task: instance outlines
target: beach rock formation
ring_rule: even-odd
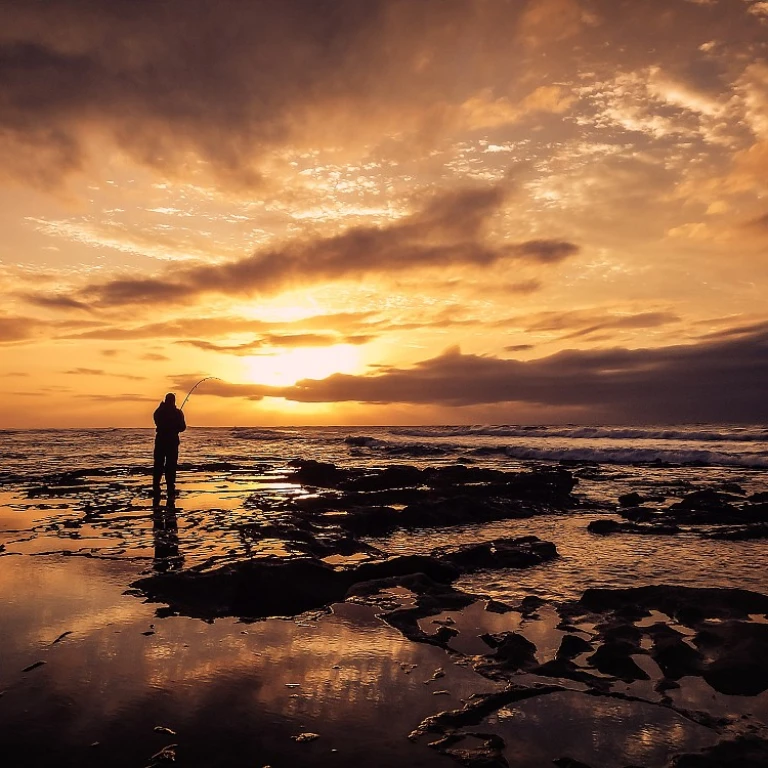
[[[588,531],[601,535],[620,534],[643,534],[674,535],[684,531],[694,531],[707,538],[730,540],[760,539],[768,537],[768,495],[760,493],[745,498],[743,489],[733,484],[727,484],[724,490],[709,489],[698,490],[687,494],[661,511],[641,506],[650,498],[645,498],[634,492],[620,496],[617,512],[626,522],[603,518],[589,522]]]
[[[350,591],[365,592],[365,585],[400,584],[417,575],[424,577],[428,584],[448,585],[462,574],[489,568],[526,568],[558,557],[554,544],[529,536],[516,539],[497,539],[489,542],[437,549],[430,555],[408,555],[387,557],[347,567],[336,567],[312,557],[254,558],[204,570],[198,569],[155,574],[138,580],[132,585],[151,600],[167,603],[174,612],[206,619],[229,615],[251,618],[294,615],[305,611],[319,609],[344,599]],[[442,590],[443,596],[451,591]]]
[[[529,517],[546,512],[570,510],[579,503],[571,493],[577,481],[571,473],[561,468],[512,473],[457,465],[422,470],[411,466],[388,467],[382,470],[341,470],[333,465],[312,461],[297,460],[291,463],[296,469],[290,480],[314,488],[333,489],[295,502],[295,511],[300,514],[322,515],[337,512],[336,523],[353,534],[381,535],[399,528],[441,527],[465,523]]]

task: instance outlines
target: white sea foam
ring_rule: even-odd
[[[393,428],[389,431],[394,435],[417,437],[509,437],[634,440],[672,440],[714,442],[768,442],[768,429],[754,426],[710,426],[636,427],[574,426],[549,426],[491,425],[464,425],[458,426],[414,427]]]
[[[730,452],[724,443],[717,443],[718,449],[706,448],[694,441],[687,445],[680,440],[668,445],[659,440],[652,445],[633,445],[629,439],[626,445],[616,445],[614,441],[607,445],[582,439],[578,440],[554,439],[548,444],[545,440],[521,441],[511,444],[502,439],[490,440],[473,439],[466,435],[459,442],[441,440],[433,442],[388,441],[366,436],[346,437],[345,442],[349,445],[385,455],[412,456],[416,457],[434,453],[483,456],[500,455],[519,460],[554,461],[576,461],[621,464],[647,464],[661,462],[671,464],[698,464],[714,466],[768,467],[768,450],[743,450],[740,445]]]
[[[768,455],[764,452],[731,453],[706,450],[666,450],[655,448],[619,447],[611,448],[585,447],[541,447],[507,446],[502,450],[508,457],[523,460],[565,461],[579,461],[603,463],[634,464],[661,462],[672,464],[695,464],[767,468],[768,464]]]

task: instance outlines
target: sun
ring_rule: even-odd
[[[290,386],[303,379],[323,379],[335,373],[360,373],[360,355],[357,347],[347,344],[340,344],[327,347],[302,347],[279,352],[273,355],[255,356],[246,360],[246,377],[254,383],[276,386]]]

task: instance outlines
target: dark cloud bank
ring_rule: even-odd
[[[421,268],[486,267],[505,259],[542,265],[556,264],[579,253],[579,246],[561,239],[537,239],[514,243],[492,240],[488,232],[492,217],[501,210],[508,198],[508,184],[500,185],[468,188],[435,195],[420,211],[384,227],[368,226],[354,227],[336,236],[288,243],[282,247],[223,264],[195,266],[176,270],[160,277],[125,277],[87,286],[75,297],[43,296],[43,304],[78,308],[86,302],[94,307],[117,307],[136,304],[161,305],[190,302],[205,294],[214,293],[236,296],[274,293],[298,285],[360,277],[372,274],[396,274]]]
[[[621,423],[756,422],[768,420],[768,323],[756,330],[733,338],[691,345],[632,350],[619,348],[588,351],[570,350],[528,362],[475,355],[462,355],[456,348],[408,369],[391,368],[373,375],[355,376],[338,374],[322,380],[305,380],[286,388],[212,382],[206,393],[226,397],[245,397],[257,400],[268,395],[303,402],[358,402],[376,404],[400,403],[433,406],[467,406],[504,403],[555,407],[573,413],[573,419]],[[178,380],[179,387],[188,385],[186,378]]]

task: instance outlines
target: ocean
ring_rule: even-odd
[[[762,425],[696,425],[645,427],[471,425],[461,426],[391,427],[190,428],[184,435],[182,460],[193,463],[207,460],[214,456],[219,460],[248,462],[297,456],[357,466],[372,466],[382,462],[443,463],[466,459],[483,466],[518,468],[533,462],[578,462],[636,466],[658,463],[706,467],[708,472],[729,467],[758,470],[768,468],[768,428]],[[153,429],[65,429],[61,430],[0,430],[0,458],[5,473],[41,473],[93,467],[146,465]]]
[[[290,471],[290,460],[311,459],[345,468],[412,465],[420,468],[458,464],[520,472],[541,466],[564,466],[579,479],[574,492],[584,508],[568,515],[540,516],[525,520],[412,531],[370,541],[380,548],[396,554],[426,554],[436,547],[477,541],[511,533],[535,535],[555,543],[562,556],[557,562],[517,574],[514,583],[496,579],[494,573],[471,575],[460,586],[505,600],[529,593],[550,599],[574,598],[587,586],[618,587],[671,581],[692,586],[726,586],[768,590],[767,557],[763,540],[728,542],[703,539],[695,535],[599,537],[586,532],[587,520],[615,513],[621,495],[636,492],[650,499],[645,506],[660,510],[691,491],[709,488],[748,495],[768,490],[768,429],[759,425],[699,425],[635,427],[475,425],[457,426],[392,427],[190,428],[182,436],[178,485],[180,516],[186,509],[197,514],[213,508],[206,541],[191,535],[186,543],[188,565],[204,561],[215,541],[225,541],[239,553],[239,543],[228,540],[230,529],[260,515],[247,501],[261,482],[279,499],[299,490],[274,482]],[[113,493],[128,509],[149,482],[153,429],[69,429],[65,430],[10,430],[0,433],[0,481],[9,486],[43,482],[47,476],[70,472],[131,483]],[[136,556],[152,542],[139,537],[126,556]]]
[[[178,755],[179,765],[455,765],[439,740],[413,731],[441,712],[471,708],[484,695],[498,695],[509,681],[526,699],[492,707],[477,728],[451,737],[482,756],[488,732],[499,735],[509,765],[537,768],[567,756],[596,768],[630,764],[668,768],[675,754],[695,753],[750,728],[756,734],[768,730],[768,680],[754,695],[731,695],[728,685],[714,689],[693,668],[679,682],[669,680],[655,638],[683,637],[689,655],[720,628],[732,632],[734,622],[719,624],[729,598],[701,592],[699,616],[664,608],[664,589],[728,587],[750,590],[753,602],[768,594],[766,539],[717,540],[696,526],[673,535],[613,534],[606,537],[589,532],[590,521],[621,520],[619,497],[636,491],[647,511],[660,512],[695,491],[714,490],[740,500],[768,491],[768,429],[761,426],[693,425],[670,427],[495,426],[268,428],[190,428],[182,435],[177,499],[167,510],[154,505],[150,493],[153,431],[149,429],[8,430],[0,432],[0,742],[17,766],[162,766]],[[392,617],[412,609],[417,596],[402,585],[295,615],[259,617],[217,611],[225,601],[224,593],[200,585],[200,593],[216,616],[154,600],[140,585],[145,578],[177,578],[194,595],[199,576],[248,573],[251,563],[280,563],[297,556],[292,546],[334,539],[333,522],[314,529],[310,516],[302,528],[279,528],[281,518],[294,502],[312,502],[320,492],[295,481],[295,459],[371,471],[410,464],[420,469],[463,465],[522,473],[561,466],[576,478],[572,504],[523,518],[432,526],[359,537],[353,558],[365,547],[376,547],[378,556],[425,555],[425,560],[455,546],[531,535],[555,544],[559,557],[524,568],[471,569],[451,582],[449,597],[464,593],[472,604],[442,609],[439,602],[426,611],[412,631],[428,633],[427,642],[413,642]],[[535,648],[537,663],[557,663],[567,635],[609,649],[618,621],[626,637],[642,637],[631,656],[630,678],[598,673],[599,661],[582,652],[570,672],[507,670],[500,679],[483,669],[493,663],[495,644],[510,636]],[[660,602],[643,619],[636,606],[575,621],[567,611],[591,588],[660,587]],[[741,617],[737,631],[758,636],[768,622],[761,609]],[[354,564],[342,548],[325,565]],[[761,677],[763,651],[748,658]],[[488,610],[488,598],[507,604],[501,612]],[[436,626],[451,639],[441,643],[431,638]],[[295,539],[273,532],[293,529]],[[282,594],[279,580],[266,588]]]

